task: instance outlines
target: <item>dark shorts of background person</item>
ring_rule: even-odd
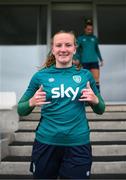
[[[63,146],[49,145],[41,143],[36,140],[35,141],[33,147],[31,161],[30,170],[33,174],[34,179],[56,179],[59,177],[62,179],[89,179],[90,177],[91,168],[92,162],[92,154],[91,145],[89,144],[78,146]]]
[[[90,70],[91,69],[99,69],[99,62],[95,62],[93,63],[82,63],[83,68]]]

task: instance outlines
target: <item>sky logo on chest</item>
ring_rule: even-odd
[[[71,87],[69,87],[65,88],[64,84],[62,84],[58,87],[55,87],[51,89],[52,97],[53,98],[60,98],[58,97],[62,98],[66,97],[65,96],[72,99],[71,100],[71,101],[75,100],[75,99],[77,96],[79,91],[79,87],[77,87],[74,89]],[[73,75],[73,79],[76,83],[80,83],[81,81],[81,76],[75,75],[74,77]]]
[[[72,101],[76,99],[74,98],[76,98],[79,91],[79,87],[76,87],[75,91],[72,87],[69,87],[65,88],[64,84],[61,84],[60,87],[58,87],[52,88],[51,92],[52,94],[52,98],[60,98],[58,97],[62,98],[66,97],[65,96],[69,98],[71,98]]]

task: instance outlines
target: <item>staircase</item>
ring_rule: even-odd
[[[89,106],[87,109],[87,117],[89,118],[89,122],[91,130],[91,139],[93,154],[92,176],[90,177],[93,179],[126,179],[126,105],[107,105],[106,112],[102,115],[97,115],[93,113]],[[29,172],[30,158],[34,136],[34,132],[37,126],[40,114],[40,109],[36,108],[30,115],[25,117],[21,117],[19,123],[19,130],[15,132],[14,136],[14,140],[9,146],[9,155],[2,160],[0,164],[0,179],[32,179],[32,174]]]

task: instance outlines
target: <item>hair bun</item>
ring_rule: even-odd
[[[92,19],[85,19],[85,24],[88,25],[92,25],[93,24]]]

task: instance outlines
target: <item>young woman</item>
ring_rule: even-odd
[[[84,34],[79,36],[77,39],[77,46],[78,44],[77,52],[74,58],[79,60],[80,64],[85,68],[91,71],[93,75],[96,82],[96,85],[100,92],[99,80],[100,76],[100,66],[103,66],[103,61],[98,44],[98,38],[94,35],[93,34],[93,24],[91,20],[89,19],[85,21]],[[78,63],[78,61],[74,62],[77,63]]]
[[[28,115],[36,106],[41,106],[41,117],[40,122],[36,130],[35,135],[35,139],[32,152],[31,164],[30,169],[33,173],[34,178],[39,179],[54,179],[58,178],[71,179],[88,179],[90,176],[91,167],[92,163],[92,156],[90,140],[90,131],[87,118],[86,117],[85,106],[85,102],[89,102],[90,105],[95,113],[102,114],[105,110],[105,105],[103,100],[96,87],[95,81],[92,75],[89,70],[83,69],[79,69],[74,65],[72,65],[73,57],[76,51],[76,40],[74,35],[72,32],[68,32],[60,31],[53,36],[52,43],[51,53],[46,62],[43,68],[34,74],[26,91],[22,97],[18,104],[18,112],[20,116]]]

